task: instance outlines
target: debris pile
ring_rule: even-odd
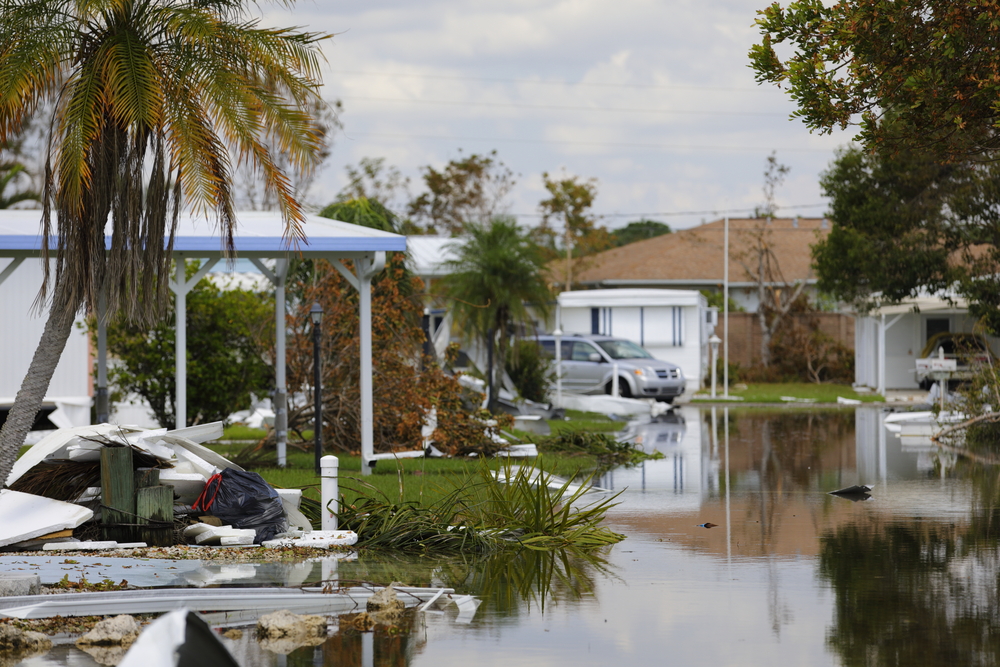
[[[218,422],[170,431],[104,424],[56,430],[28,450],[15,464],[0,497],[0,550],[91,551],[150,546],[169,546],[182,542],[198,545],[247,546],[277,539],[300,540],[313,529],[299,510],[301,491],[278,492],[255,473],[248,472],[200,443],[222,437],[222,423]],[[354,544],[349,535],[325,536],[308,547]]]

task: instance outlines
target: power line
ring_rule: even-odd
[[[681,151],[688,150],[752,151],[769,153],[775,150],[783,152],[831,152],[833,149],[819,148],[787,148],[742,146],[723,146],[667,144],[613,142],[599,142],[535,139],[469,137],[367,132],[344,133],[348,140],[355,136],[361,136],[392,139],[415,139],[464,142],[513,143],[537,145],[557,145],[620,148],[638,148]]]
[[[557,81],[491,77],[480,77],[460,75],[442,75],[390,72],[381,72],[350,70],[329,70],[331,74],[342,74],[404,78],[410,78],[508,83],[554,86],[617,88],[655,89],[670,90],[691,90],[733,92],[767,92],[773,89],[765,87],[747,88],[700,86],[673,84],[643,84]]]
[[[551,110],[568,111],[585,111],[689,115],[754,116],[776,116],[787,117],[788,113],[778,112],[758,112],[679,110],[577,106],[567,105],[546,105],[511,103],[466,102],[460,101],[430,100],[353,96],[349,96],[341,99],[366,101],[448,106]]]
[[[743,207],[745,208],[725,209],[717,209],[694,211],[651,212],[633,213],[616,213],[594,214],[598,218],[627,217],[643,218],[644,217],[672,217],[694,215],[716,215],[725,214],[744,213],[752,211],[753,207]],[[815,208],[827,206],[821,202],[816,204],[807,204],[783,206],[777,207],[778,210]],[[517,214],[511,214],[517,217],[542,217],[541,213]]]

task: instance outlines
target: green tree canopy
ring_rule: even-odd
[[[646,219],[639,219],[641,220],[631,222],[619,229],[614,230],[611,234],[612,243],[617,247],[671,233],[672,229],[667,224],[657,221]]]
[[[841,152],[820,181],[824,192],[831,200],[830,218],[835,222],[827,238],[813,247],[820,289],[864,309],[913,297],[921,290],[953,290],[970,300],[970,310],[985,321],[994,331],[1000,331],[1000,174],[997,164],[966,161],[943,162],[922,151],[866,152],[853,147]]]
[[[543,318],[549,313],[551,296],[544,276],[544,259],[537,246],[519,227],[511,216],[492,219],[488,225],[471,225],[463,241],[452,243],[456,258],[445,263],[450,274],[441,280],[445,297],[449,299],[449,307],[460,329],[481,341],[486,349],[495,351],[495,363],[488,373],[490,388],[495,387],[494,369],[504,369],[511,336],[516,325],[530,326],[534,320],[528,304]],[[495,406],[496,391],[490,391],[491,411]]]
[[[274,305],[272,297],[237,289],[221,289],[207,278],[203,278],[187,295],[187,367],[188,425],[226,420],[231,413],[251,407],[251,394],[263,397],[273,388],[273,368],[264,357],[273,349],[274,326]],[[172,301],[167,304],[168,313],[164,320],[149,328],[118,319],[107,327],[109,353],[119,362],[109,367],[109,380],[116,393],[115,400],[123,400],[133,393],[147,400],[159,425],[175,429],[175,315]],[[196,262],[186,267],[189,278],[197,270]]]
[[[859,140],[868,148],[883,144],[921,146],[954,154],[989,152],[1000,148],[1000,47],[1000,6],[989,1],[919,0],[847,0],[830,4],[821,0],[796,0],[783,6],[777,2],[760,11],[756,22],[763,39],[751,48],[750,57],[758,81],[783,85],[799,107],[792,115],[801,119],[812,129],[823,132],[860,122]]]
[[[492,217],[504,212],[505,200],[514,185],[513,172],[496,157],[496,150],[486,155],[471,154],[467,157],[451,160],[444,169],[439,171],[430,166],[424,167],[423,179],[427,191],[419,195],[410,202],[408,212],[415,222],[424,224],[427,233],[445,233],[455,236],[463,233],[470,224],[487,224]]]

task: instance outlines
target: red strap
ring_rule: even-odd
[[[192,509],[202,511],[209,511],[221,487],[221,483],[222,479],[220,474],[215,474],[210,477],[201,493],[192,507]],[[215,486],[210,498],[207,495],[214,482]]]

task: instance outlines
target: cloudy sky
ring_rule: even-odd
[[[612,229],[644,215],[682,229],[720,216],[724,208],[743,215],[762,202],[763,168],[771,151],[792,170],[776,195],[783,214],[820,215],[825,211],[817,180],[838,147],[848,143],[851,132],[817,136],[788,117],[794,106],[780,90],[755,84],[746,55],[757,34],[752,21],[768,0],[502,0],[453,0],[341,2],[302,0],[289,12],[269,9],[266,22],[337,34],[326,46],[325,99],[341,99],[343,129],[310,197],[316,204],[327,204],[346,182],[345,168],[365,157],[381,157],[411,178],[411,193],[421,191],[421,166],[442,167],[449,159],[492,150],[518,177],[509,208],[525,225],[537,223],[537,203],[543,198],[542,171],[598,179],[595,210]]]

